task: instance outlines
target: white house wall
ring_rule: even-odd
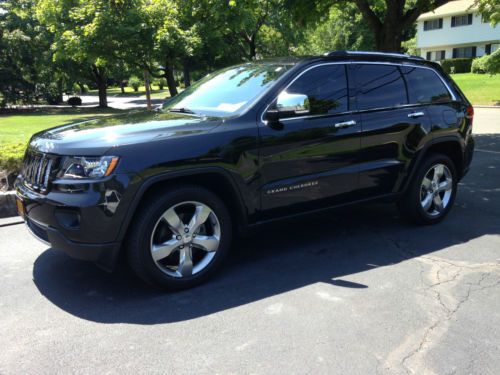
[[[442,50],[446,48],[434,48],[444,46],[462,46],[473,45],[478,46],[482,45],[483,50],[481,54],[484,54],[484,45],[488,42],[500,41],[500,27],[493,28],[489,23],[483,23],[480,15],[474,13],[472,25],[455,27],[451,28],[451,16],[447,16],[443,17],[443,29],[437,29],[424,31],[424,22],[420,20],[417,24],[417,48],[428,50]],[[479,47],[477,53],[479,56]],[[447,58],[450,57],[447,52]]]

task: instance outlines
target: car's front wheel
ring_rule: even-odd
[[[159,193],[147,199],[136,216],[127,241],[127,247],[129,263],[137,275],[149,283],[169,289],[180,289],[192,287],[202,282],[218,268],[228,251],[230,246],[232,229],[230,216],[223,202],[212,192],[203,188],[195,186],[179,186],[163,193]]]
[[[424,161],[417,172],[408,190],[403,196],[398,205],[403,215],[418,223],[427,224],[433,224],[441,221],[450,211],[454,203],[457,190],[457,175],[455,166],[451,159],[444,154],[430,154]]]

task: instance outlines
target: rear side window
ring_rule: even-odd
[[[291,94],[302,94],[307,96],[309,100],[310,110],[310,115],[333,114],[348,111],[348,96],[346,72],[345,65],[326,65],[315,67],[306,72],[288,87],[286,91]]]
[[[403,70],[406,81],[407,80],[409,88],[409,95],[410,103],[414,104],[417,103],[427,103],[446,102],[451,100],[451,97],[445,85],[435,72],[431,70],[414,67],[404,67]]]
[[[408,101],[405,83],[397,66],[388,65],[358,64],[355,68],[355,73],[357,84],[357,95],[358,109],[361,110],[394,107],[399,105],[408,104]]]

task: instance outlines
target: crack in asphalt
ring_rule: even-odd
[[[495,287],[500,285],[500,279],[486,285],[484,283],[488,276],[495,275],[500,268],[500,264],[491,262],[477,264],[449,261],[451,260],[425,255],[420,255],[408,249],[408,243],[403,244],[400,240],[384,236],[385,241],[395,248],[406,261],[416,260],[420,267],[420,277],[424,292],[430,291],[440,310],[439,314],[431,313],[431,325],[407,336],[406,340],[387,357],[385,369],[390,371],[399,366],[408,374],[422,373],[424,371],[434,373],[425,366],[425,362],[416,358],[422,356],[447,332],[447,326],[452,319],[460,309],[470,298],[472,293]],[[452,289],[460,285],[466,286],[466,291],[463,297],[458,299],[452,294]],[[459,281],[467,276],[474,276],[479,273],[479,279],[475,282],[467,282],[462,285]],[[407,347],[414,347],[411,351],[405,351]],[[430,270],[426,270],[426,266],[430,266]],[[415,338],[420,335],[420,339]]]

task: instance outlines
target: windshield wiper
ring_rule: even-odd
[[[183,113],[192,114],[196,114],[196,113],[188,108],[184,108],[185,107],[181,108],[172,108],[168,110],[171,112]]]

